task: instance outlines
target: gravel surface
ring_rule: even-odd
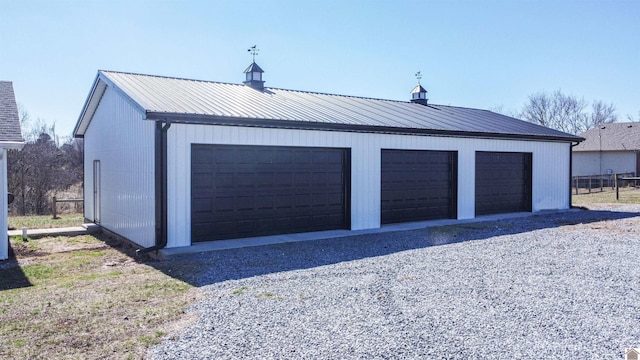
[[[222,251],[194,255],[180,259],[203,269],[194,280],[205,295],[187,310],[199,314],[197,322],[151,349],[149,353],[151,359],[495,359],[515,358],[536,359],[623,359],[625,348],[640,346],[640,205],[595,206],[589,211],[572,211],[499,221],[450,226]]]

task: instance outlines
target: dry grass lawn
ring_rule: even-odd
[[[607,187],[605,187],[601,193],[600,188],[592,189],[592,193],[587,193],[585,189],[580,189],[579,194],[575,195],[575,189],[572,193],[572,206],[587,206],[590,204],[614,204],[618,203],[623,204],[640,204],[640,188],[630,187],[623,187],[619,189],[619,200],[616,200],[616,194],[615,190]]]
[[[180,321],[184,321],[183,308],[195,299],[196,290],[187,283],[165,274],[170,272],[170,262],[140,261],[135,259],[131,248],[101,235],[100,237],[88,236],[46,238],[24,242],[18,237],[10,240],[16,259],[0,263],[0,358],[17,359],[143,359],[146,348],[156,343]]]
[[[83,224],[84,218],[82,214],[60,214],[58,219],[52,219],[52,215],[28,216],[10,216],[8,219],[9,228],[14,229],[20,229],[24,227],[31,229],[56,228],[79,226]]]

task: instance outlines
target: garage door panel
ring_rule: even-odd
[[[213,157],[215,160],[215,164],[231,164],[235,162],[236,160],[236,155],[234,151],[229,149],[220,149],[219,151],[215,151],[215,156]],[[207,156],[206,154],[202,154],[202,155]],[[201,154],[197,154],[195,155],[199,155]]]
[[[218,145],[192,145],[192,242],[299,232],[348,228],[347,202],[348,194],[348,149]]]
[[[294,206],[297,208],[301,208],[308,207],[311,200],[311,198],[309,194],[297,194],[295,195],[294,196]]]
[[[294,184],[297,186],[309,186],[311,183],[312,176],[310,173],[306,172],[296,172],[294,175]]]
[[[199,189],[207,188],[212,181],[213,176],[209,173],[204,173],[206,174],[193,174],[192,181],[192,186]]]
[[[457,152],[403,150],[382,150],[381,195],[381,220],[382,224],[450,218],[457,218]]]
[[[279,172],[272,175],[273,179],[275,180],[272,186],[276,184],[283,187],[291,187],[293,184],[293,179],[292,172]]]
[[[531,175],[532,153],[527,153],[476,152],[476,215],[531,211]]]
[[[212,213],[215,212],[228,211],[226,212],[234,211],[236,207],[235,200],[234,198],[221,197],[217,197],[214,199],[210,200],[209,205],[212,209],[208,211]],[[193,199],[194,202],[200,199]]]
[[[273,195],[261,195],[256,197],[256,205],[257,209],[266,210],[273,209],[275,204],[274,197]]]
[[[311,206],[316,207],[324,207],[328,205],[329,205],[328,201],[328,194],[320,193],[321,194],[315,193],[311,195]]]
[[[216,186],[221,187],[233,187],[236,182],[236,178],[233,173],[220,173],[216,174],[215,179]],[[199,184],[200,188],[201,187],[208,185],[211,181],[210,177],[212,176],[208,174],[207,174],[206,178],[200,180],[205,181],[209,181],[209,183]]]
[[[341,208],[346,206],[345,200],[343,196],[342,197],[340,193],[336,193],[332,194],[327,194],[327,206],[333,208]]]
[[[213,202],[211,198],[202,198],[198,199],[195,199],[195,200],[192,205],[193,207],[193,211],[196,213],[205,213],[210,214],[213,207]]]
[[[212,158],[212,153],[210,149],[207,149],[202,148],[198,149],[194,149],[192,153],[192,163],[200,165],[208,164],[212,164],[214,162]]]
[[[255,175],[252,173],[248,173],[244,172],[246,173],[239,173],[234,176],[234,180],[232,184],[233,185],[240,187],[247,188],[255,188],[256,184]]]

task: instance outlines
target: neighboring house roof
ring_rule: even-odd
[[[600,151],[633,151],[640,150],[640,122],[628,122],[626,123],[609,123],[597,126],[580,135],[586,140],[573,148],[573,152]]]
[[[516,138],[568,141],[581,141],[579,137],[485,110],[439,105],[423,105],[406,101],[398,101],[270,88],[257,90],[245,85],[106,71],[99,71],[74,131],[75,136],[83,136],[107,86],[113,86],[126,96],[149,119],[176,122],[307,129],[415,134],[449,135],[456,136]]]
[[[8,81],[0,81],[0,147],[11,148],[15,147],[20,148],[24,141],[21,134],[20,121],[12,83]]]

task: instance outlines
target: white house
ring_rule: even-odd
[[[427,104],[425,89],[417,85],[410,101],[395,101],[263,87],[261,68],[254,63],[247,68],[244,85],[107,71],[99,71],[73,133],[85,140],[85,218],[149,250],[188,246],[197,242],[340,229],[354,230],[378,228],[386,224],[441,219],[468,219],[485,214],[541,211],[570,208],[570,168],[571,146],[582,138],[484,110]]]
[[[597,126],[580,135],[585,141],[574,147],[572,164],[573,176],[586,176],[591,175],[631,173],[637,176],[640,172],[640,123],[636,122],[610,123]]]
[[[7,149],[22,149],[24,142],[21,133],[18,111],[17,107],[12,83],[7,81],[0,81],[0,227],[6,231],[0,237],[0,260],[6,260],[8,257],[8,236],[6,230],[8,227],[8,195],[7,172]]]

